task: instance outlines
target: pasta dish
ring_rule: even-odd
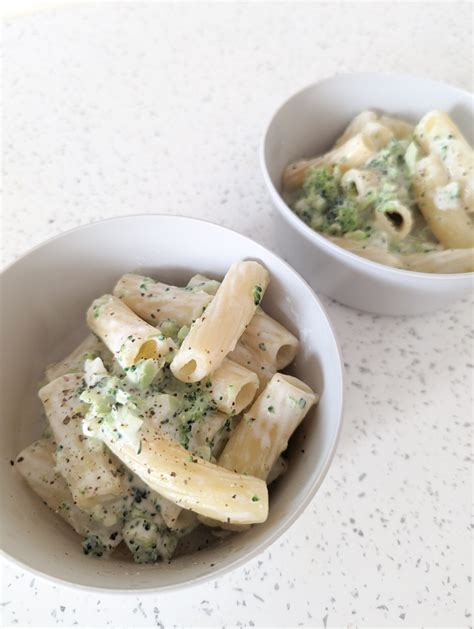
[[[319,157],[304,159],[289,165],[283,173],[283,192],[286,202],[305,223],[334,243],[352,252],[376,262],[403,269],[437,273],[452,273],[474,271],[474,152],[457,127],[446,113],[435,111],[426,114],[415,127],[404,121],[364,110],[354,118],[330,151]]]
[[[267,520],[269,505],[268,486],[287,469],[284,453],[293,432],[319,398],[303,381],[281,372],[297,355],[299,341],[289,330],[264,312],[260,304],[270,279],[267,270],[257,262],[242,261],[231,266],[221,283],[198,274],[184,287],[171,286],[144,276],[129,273],[120,278],[112,293],[100,297],[91,304],[86,316],[90,333],[68,357],[46,369],[46,384],[38,391],[48,423],[43,437],[23,450],[13,463],[39,497],[81,536],[84,554],[106,557],[123,542],[136,563],[150,563],[171,558],[183,540],[205,525],[216,538]]]

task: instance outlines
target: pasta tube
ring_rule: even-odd
[[[448,177],[440,158],[436,154],[431,154],[416,163],[413,179],[413,184],[417,202],[424,217],[437,239],[447,248],[469,248],[474,247],[474,225],[465,209],[459,203],[447,204],[440,203],[439,190],[444,189],[449,185]]]
[[[52,441],[44,439],[35,442],[23,450],[18,456],[15,462],[15,467],[34,491],[44,502],[51,509],[60,516],[81,536],[87,536],[84,548],[85,552],[90,551],[99,556],[117,546],[122,541],[121,528],[121,522],[108,526],[94,520],[92,516],[82,511],[76,506],[66,481],[56,470],[54,464],[55,446]]]
[[[21,451],[15,462],[16,468],[32,488],[53,511],[58,512],[63,503],[68,503],[73,506],[73,500],[67,484],[63,478],[55,468],[55,445],[51,440],[45,439],[40,439]],[[68,518],[68,512],[64,511],[61,515],[72,525]]]
[[[202,313],[213,297],[203,290],[190,290],[157,282],[150,278],[134,274],[126,274],[120,278],[113,291],[114,295],[119,298],[134,312],[150,324],[156,325],[165,320],[171,319],[181,326],[188,325],[203,314]]]
[[[176,521],[172,527],[169,527],[180,537],[186,535],[196,528],[199,524],[196,514],[191,511],[182,509]]]
[[[261,386],[265,384],[275,372],[284,368],[294,360],[299,346],[299,340],[281,324],[265,313],[259,307],[245,330],[233,351],[228,354],[228,358],[242,366],[252,371],[257,375]],[[190,279],[188,286],[201,286],[211,294],[215,294],[220,283],[199,274]]]
[[[96,335],[91,333],[84,340],[81,344],[77,347],[64,359],[60,362],[48,367],[46,371],[47,380],[50,382],[60,376],[72,373],[82,372],[84,368],[84,363],[86,359],[101,358],[103,362],[107,363],[111,361],[112,357],[109,351]]]
[[[474,152],[449,115],[441,111],[433,111],[426,114],[419,122],[415,128],[415,138],[426,152],[438,157],[446,170],[450,180],[459,184],[461,188],[461,195],[465,202],[464,211],[474,211]]]
[[[288,464],[286,460],[283,456],[279,456],[273,465],[270,471],[266,480],[268,486],[276,480],[286,472],[288,468]]]
[[[251,525],[247,525],[227,523],[221,522],[217,520],[203,516],[198,516],[198,520],[203,524],[208,527],[213,528],[217,528],[221,529],[225,531],[239,532],[243,532],[251,528]]]
[[[126,304],[116,297],[111,295],[105,295],[93,302],[87,313],[87,322],[91,330],[97,334],[114,355],[121,368],[129,368],[136,364],[143,359],[155,359],[161,368],[164,364],[166,357],[175,347],[173,341],[161,335],[160,330],[148,324],[135,314]]]
[[[394,238],[401,240],[407,237],[412,230],[414,222],[411,210],[397,200],[391,200],[376,208],[375,213],[375,221],[378,226],[389,235]]]
[[[228,354],[228,358],[255,373],[259,379],[261,385],[266,383],[275,372],[281,370],[293,361],[300,345],[298,339],[281,324],[266,313],[259,307],[238,342],[234,350]],[[215,294],[220,283],[205,276],[198,274],[192,277],[187,286],[199,286],[211,294]]]
[[[373,122],[377,121],[378,117],[376,113],[372,111],[368,110],[364,110],[354,117],[347,127],[343,133],[337,140],[334,146],[338,147],[344,144],[351,138],[360,133],[369,122]]]
[[[211,387],[210,389],[211,395],[216,404],[219,411],[228,414],[238,414],[252,402],[259,386],[259,382],[258,378],[254,372],[228,359],[224,359],[221,365],[210,376]]]
[[[370,192],[377,189],[379,183],[379,179],[375,171],[363,170],[353,168],[345,172],[341,180],[342,186],[346,189],[354,187],[357,195],[359,198],[363,198]]]
[[[369,129],[371,124],[377,123],[388,129],[395,138],[402,139],[407,137],[413,133],[413,125],[398,119],[384,115],[380,116],[374,112],[366,110],[357,115],[348,126],[340,138],[335,142],[335,147],[342,145],[349,139],[359,133]]]
[[[385,250],[374,245],[366,244],[362,241],[357,241],[349,238],[337,237],[328,237],[328,240],[341,247],[353,253],[378,263],[398,268],[402,267],[402,263],[399,256],[390,253]]]
[[[318,398],[306,384],[292,376],[276,373],[234,431],[219,459],[219,464],[225,468],[266,480],[278,457],[287,447],[289,438],[312,406],[317,402]]]
[[[272,363],[266,355],[262,355],[263,352],[251,348],[244,343],[241,338],[233,351],[228,354],[229,359],[254,372],[257,376],[259,380],[259,388],[263,388],[276,371],[274,363]]]
[[[275,371],[278,371],[289,365],[294,359],[297,353],[299,346],[299,340],[281,324],[261,310],[255,314],[241,338],[242,343],[253,351],[260,359],[262,363],[269,361],[274,367]]]
[[[208,414],[203,418],[193,423],[188,448],[190,452],[208,460],[220,454],[234,426],[232,420],[222,413],[214,412]],[[180,506],[155,492],[155,502],[160,506],[160,513],[167,527],[173,530],[179,530],[185,527],[190,520],[190,516],[185,518],[184,513],[190,514],[191,512],[182,510]],[[166,411],[161,416],[155,413],[151,422],[154,428],[163,435],[167,435],[174,439],[179,440],[179,432],[166,417]],[[167,401],[163,401],[163,407],[167,406]],[[160,422],[161,417],[165,419],[165,423]],[[164,398],[170,396],[160,396]]]
[[[371,156],[389,143],[393,138],[402,139],[408,137],[413,131],[413,126],[408,123],[386,116],[378,116],[374,111],[363,111],[354,118],[340,137],[336,142],[333,149],[321,156],[308,160],[301,160],[289,165],[285,170],[283,176],[283,187],[285,191],[290,191],[303,185],[308,169],[327,166],[331,168],[337,166],[342,173],[362,165],[369,160]]]
[[[79,400],[79,392],[83,381],[82,374],[71,374],[59,377],[39,390],[39,396],[42,402],[57,445],[56,458],[56,468],[66,480],[76,505],[83,510],[89,510],[98,505],[124,495],[125,491],[119,472],[105,450],[102,443],[84,436],[82,430],[82,421],[87,407]]]
[[[104,441],[111,451],[134,473],[138,476],[153,490],[179,506],[205,516],[221,521],[239,524],[251,524],[265,521],[268,515],[268,492],[265,482],[251,476],[235,474],[195,456],[172,440],[153,429],[148,423],[144,423],[140,432],[140,445],[138,449],[128,440],[114,439],[109,431],[98,432],[96,436]]]
[[[171,369],[176,378],[185,382],[194,382],[202,380],[219,367],[227,354],[234,349],[240,337],[252,318],[263,296],[269,280],[268,272],[258,263],[251,261],[244,261],[232,265],[227,273],[214,298],[207,308],[203,316],[196,320],[171,363]]]
[[[415,271],[434,273],[453,273],[474,272],[474,248],[467,249],[450,249],[406,255],[402,257],[404,268]]]
[[[327,167],[332,168],[337,166],[342,174],[349,170],[361,166],[370,159],[374,152],[383,146],[383,141],[387,136],[383,134],[383,128],[378,127],[374,128],[365,133],[360,132],[352,137],[344,144],[333,149],[321,156],[308,160],[302,160],[288,166],[283,173],[283,187],[286,191],[290,191],[303,185],[308,170],[312,168],[323,167]]]
[[[414,126],[406,121],[388,116],[383,115],[379,117],[379,122],[390,130],[393,134],[396,139],[403,139],[407,138],[413,134],[414,130]]]
[[[387,145],[394,137],[393,133],[390,129],[379,122],[376,121],[368,123],[361,132],[361,135],[364,141],[365,145],[369,146],[372,150],[372,152],[377,152]]]
[[[191,288],[195,290],[201,290],[211,295],[215,295],[220,285],[220,282],[216,280],[213,280],[201,274],[195,274],[189,281],[187,285],[187,289]]]

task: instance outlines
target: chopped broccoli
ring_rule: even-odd
[[[172,555],[176,547],[178,541],[176,535],[165,529],[161,530],[159,526],[152,520],[145,516],[143,517],[136,517],[125,524],[123,531],[124,540],[130,551],[136,563],[154,563],[161,559],[169,559]]]
[[[351,200],[346,200],[343,204],[335,207],[336,217],[336,222],[340,225],[342,233],[346,233],[354,230],[358,227],[359,221],[358,209],[355,203],[350,201]]]
[[[340,188],[336,179],[326,168],[312,168],[308,173],[304,182],[303,189],[307,197],[312,198],[322,197],[329,205],[337,203],[341,196]]]
[[[88,534],[84,539],[82,545],[83,553],[86,555],[90,555],[98,557],[101,557],[106,555],[114,548],[116,544],[112,542],[113,543],[108,544],[101,539],[99,535],[93,534]]]
[[[162,334],[166,337],[171,338],[175,340],[180,328],[180,324],[175,321],[170,319],[167,319],[161,323],[159,327]]]
[[[389,142],[386,147],[381,150],[368,162],[368,166],[379,170],[385,174],[389,174],[392,171],[396,171],[405,166],[405,153],[408,145],[407,141],[402,141],[394,139]]]
[[[255,285],[252,292],[254,303],[257,307],[258,306],[262,298],[262,287],[259,285]]]
[[[360,226],[361,220],[359,208],[355,200],[345,194],[337,177],[324,168],[313,168],[307,173],[302,191],[303,195],[295,205],[296,211],[300,217],[314,229],[335,235],[343,234],[354,231]]]

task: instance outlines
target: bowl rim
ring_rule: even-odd
[[[330,318],[319,298],[303,277],[281,257],[257,241],[232,229],[204,219],[172,214],[152,213],[140,213],[108,218],[90,222],[62,232],[39,243],[11,262],[0,273],[0,278],[18,263],[33,255],[36,251],[46,248],[53,242],[71,234],[92,229],[97,225],[105,223],[145,219],[152,219],[201,223],[226,231],[253,244],[257,244],[270,258],[274,258],[299,280],[319,308],[329,327],[335,352],[336,365],[339,372],[339,379],[337,395],[339,409],[336,416],[337,424],[328,452],[323,462],[320,474],[298,506],[284,519],[278,524],[274,532],[259,543],[250,551],[207,574],[198,576],[189,580],[174,584],[128,589],[86,585],[57,577],[32,567],[8,553],[4,548],[0,546],[0,557],[13,565],[33,574],[38,577],[69,589],[90,592],[100,592],[105,594],[140,595],[177,591],[205,583],[229,573],[258,556],[266,550],[296,522],[310,504],[325,479],[335,455],[343,427],[345,405],[344,392],[346,388],[346,381],[342,351]]]
[[[347,250],[332,242],[310,227],[295,214],[284,200],[279,191],[272,182],[267,166],[265,149],[271,126],[278,114],[293,100],[321,85],[335,81],[355,78],[367,80],[377,80],[391,78],[421,82],[440,88],[457,92],[464,97],[470,98],[474,107],[474,94],[445,82],[406,73],[386,72],[344,72],[334,74],[309,84],[298,90],[282,101],[269,117],[260,141],[259,152],[259,160],[264,182],[276,207],[284,217],[296,228],[299,233],[334,257],[341,257],[348,262],[356,265],[361,270],[379,274],[383,272],[387,273],[386,279],[406,279],[411,278],[415,281],[438,280],[446,282],[474,277],[474,271],[459,273],[430,273],[397,268],[370,260]]]

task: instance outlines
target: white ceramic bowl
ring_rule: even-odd
[[[276,210],[274,214],[279,245],[284,256],[306,279],[314,289],[352,307],[379,314],[408,315],[421,313],[437,309],[467,294],[472,288],[473,274],[432,274],[398,270],[360,257],[337,246],[313,230],[294,214],[280,195],[281,176],[285,167],[292,161],[321,154],[330,148],[352,118],[363,109],[375,109],[416,122],[429,110],[440,109],[449,112],[472,145],[474,140],[473,131],[474,100],[471,94],[446,84],[412,76],[372,74],[361,73],[335,76],[312,85],[294,95],[278,108],[265,132],[261,149],[261,166],[265,182]]]
[[[257,243],[237,233],[213,224],[183,217],[148,215],[119,218],[88,225],[64,234],[38,247],[10,266],[1,276],[0,287],[2,302],[1,333],[1,392],[1,540],[4,553],[20,565],[50,578],[81,587],[135,592],[175,587],[211,578],[244,562],[261,552],[289,527],[307,506],[323,480],[333,456],[341,424],[343,387],[341,357],[333,331],[323,308],[310,288],[285,262]],[[128,271],[141,271],[171,283],[185,283],[195,271],[221,278],[233,261],[245,258],[261,261],[271,273],[271,283],[262,303],[265,309],[301,337],[301,349],[292,371],[322,395],[319,405],[305,420],[291,441],[289,471],[275,485],[271,493],[270,515],[266,523],[200,552],[173,560],[170,564],[141,566],[114,558],[101,561],[82,555],[79,537],[34,495],[9,463],[23,447],[39,436],[41,409],[36,392],[46,364],[62,358],[86,333],[85,312],[92,299],[110,290],[120,275]]]

